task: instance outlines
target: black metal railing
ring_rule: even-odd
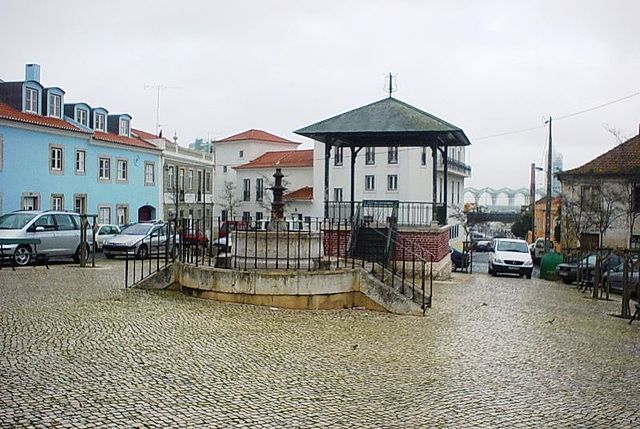
[[[430,202],[415,202],[405,201],[399,203],[396,217],[398,226],[429,226],[433,219],[434,203]],[[354,202],[354,210],[352,214],[351,209],[351,202],[347,201],[328,201],[329,218],[347,220],[358,217],[358,212],[362,205],[361,201]],[[437,219],[440,224],[444,224],[444,219]],[[366,214],[362,213],[360,217],[365,218]]]
[[[164,223],[156,223],[153,228],[157,229],[157,233],[152,233],[131,243],[110,249],[109,253],[115,256],[123,256],[125,261],[124,278],[124,282],[125,288],[130,288],[170,265],[174,262],[179,248],[179,238],[176,233],[178,223],[175,220]]]

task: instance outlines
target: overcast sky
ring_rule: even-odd
[[[25,63],[40,63],[44,86],[61,86],[66,92],[66,101],[106,107],[111,113],[130,112],[134,127],[154,132],[156,121],[156,92],[144,84],[158,84],[168,87],[161,92],[160,119],[165,135],[177,133],[183,146],[199,137],[219,139],[254,127],[301,142],[308,141],[291,133],[296,129],[385,97],[384,74],[397,73],[398,90],[393,96],[461,127],[473,143],[469,151],[473,172],[467,186],[528,187],[530,162],[542,163],[548,134],[542,123],[547,116],[561,117],[640,92],[640,1],[373,1],[118,1],[57,1],[33,3],[20,0],[2,0],[0,7],[0,79],[23,80]],[[553,146],[564,155],[564,169],[575,168],[617,144],[605,126],[620,130],[624,136],[637,135],[640,121],[640,95],[597,110],[554,122]],[[485,137],[532,127],[539,129],[500,137]]]

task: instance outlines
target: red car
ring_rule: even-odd
[[[187,244],[189,245],[193,245],[197,244],[201,246],[208,246],[208,239],[202,231],[198,230],[196,231],[192,231],[184,232],[180,234],[181,243]]]

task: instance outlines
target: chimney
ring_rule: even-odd
[[[25,69],[25,80],[30,80],[38,82],[40,82],[40,65],[36,64],[26,64]]]

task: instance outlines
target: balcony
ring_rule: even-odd
[[[463,162],[453,159],[448,159],[448,172],[451,173],[462,175],[466,177],[471,177],[471,166]],[[438,167],[438,172],[444,172],[444,164],[441,158],[439,158]]]

